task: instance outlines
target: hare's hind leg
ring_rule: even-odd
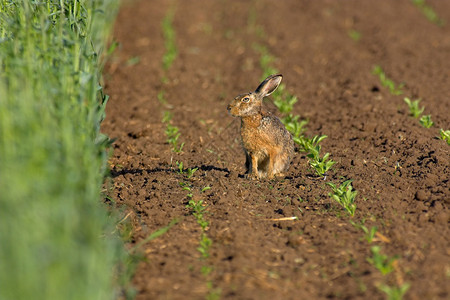
[[[289,166],[289,155],[285,153],[278,153],[278,155],[274,156],[273,161],[273,175],[279,177],[284,177],[287,170]]]
[[[270,156],[267,155],[262,158],[260,156],[260,159],[258,161],[258,170],[259,178],[264,178],[268,176],[270,161]]]
[[[268,157],[267,176],[268,179],[273,179],[276,174],[276,170],[275,165],[277,158],[278,154],[274,151],[270,152]]]
[[[285,164],[286,158],[281,148],[279,147],[274,147],[269,153],[269,161],[267,171],[267,178],[272,179],[276,176],[284,176],[283,172],[285,171]]]

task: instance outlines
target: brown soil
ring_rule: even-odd
[[[133,229],[131,246],[176,218],[180,221],[166,233],[141,247],[146,259],[139,263],[133,281],[139,299],[211,299],[218,293],[222,299],[385,299],[385,294],[377,287],[383,284],[398,286],[405,282],[411,284],[405,299],[448,299],[450,295],[450,210],[450,146],[437,138],[439,128],[450,129],[450,55],[450,1],[428,1],[447,23],[443,28],[430,23],[410,1],[277,1],[175,1],[174,25],[179,54],[167,74],[162,67],[164,46],[161,23],[171,4],[168,0],[143,1],[124,3],[117,21],[114,37],[122,45],[105,70],[107,93],[111,96],[102,130],[116,140],[111,163],[113,182],[112,197],[129,211]],[[227,114],[226,105],[238,94],[253,90],[262,76],[258,54],[253,48],[254,43],[264,44],[277,59],[274,64],[283,75],[287,90],[299,98],[293,113],[309,120],[307,135],[327,134],[321,148],[338,163],[326,179],[314,177],[304,153],[297,153],[285,180],[253,181],[243,177],[245,157],[239,138],[239,121]],[[203,199],[207,205],[207,235],[212,241],[209,258],[203,260],[198,250],[201,230],[187,204],[189,199],[179,182],[190,184],[195,200]],[[325,182],[340,183],[353,178],[353,186],[358,191],[356,215],[352,218],[328,196],[330,189]],[[368,260],[373,245],[379,245],[383,254],[400,256],[393,272],[384,277]],[[422,99],[426,114],[431,114],[436,126],[426,129],[409,116],[404,96]],[[162,117],[164,111],[173,112],[172,124],[180,128],[183,153],[174,153],[167,142]],[[403,96],[393,96],[370,71],[378,63],[395,83],[405,83]],[[364,221],[367,227],[377,226],[379,234],[370,245],[365,239],[363,231],[352,225]],[[177,172],[176,161],[183,161],[185,168],[199,168],[192,178]],[[264,38],[248,28],[253,15],[265,33]],[[362,33],[357,43],[347,35],[351,28]],[[156,97],[161,90],[165,91],[166,105],[160,103]],[[209,274],[201,273],[204,266],[213,267]],[[295,216],[299,220],[276,220]],[[205,192],[199,191],[206,186],[212,187]],[[160,81],[166,74],[168,83]],[[269,99],[265,105],[274,108]],[[139,63],[130,63],[137,56]]]

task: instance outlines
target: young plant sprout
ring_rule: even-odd
[[[164,70],[168,70],[171,66],[176,58],[178,53],[176,46],[175,39],[175,30],[173,26],[174,11],[170,10],[166,15],[163,20],[162,25],[164,40],[166,51],[162,59],[163,61],[163,66]]]
[[[433,8],[427,4],[426,4],[425,0],[412,0],[413,4],[417,6],[418,8],[429,21],[441,27],[445,24],[444,20],[441,19],[437,14]]]
[[[195,201],[191,196],[187,206],[191,210],[193,215],[196,219],[202,230],[201,237],[200,236],[199,246],[197,249],[201,254],[203,258],[209,258],[209,249],[212,244],[212,240],[207,236],[206,231],[207,227],[209,226],[209,222],[205,218],[205,214],[207,207],[202,199]]]
[[[403,86],[403,84],[399,84],[397,87],[396,85],[392,80],[387,77],[382,68],[378,65],[376,65],[373,69],[372,74],[376,75],[380,78],[381,84],[385,87],[387,87],[392,95],[400,95],[404,93],[401,89]]]
[[[194,174],[198,169],[199,168],[188,168],[187,171],[187,175],[188,179],[192,178]]]
[[[372,256],[371,258],[367,258],[367,261],[377,268],[383,275],[386,275],[390,273],[394,270],[394,263],[398,258],[398,256],[388,257],[387,255],[381,254],[381,247],[379,246],[372,246],[371,248]]]
[[[359,41],[361,37],[361,33],[359,31],[352,29],[347,32],[349,36],[353,41],[357,42]]]
[[[304,133],[306,129],[305,126],[307,125],[308,121],[309,120],[303,120],[299,121],[300,116],[291,114],[287,115],[281,119],[282,122],[285,126],[288,131],[293,135],[294,141],[294,142],[300,138]]]
[[[413,118],[418,118],[422,113],[424,111],[424,107],[420,108],[419,105],[421,99],[411,100],[407,97],[405,97],[404,100],[407,105],[408,105],[411,116],[415,117]]]
[[[179,132],[179,128],[170,124],[171,123],[167,123],[166,131],[165,132],[167,136],[167,140],[166,140],[171,146],[172,144],[172,151],[177,153],[181,152],[184,145],[184,143],[181,143],[181,145],[178,145],[178,140],[180,135],[182,135]]]
[[[351,184],[352,180],[347,180],[338,187],[334,184],[330,182],[326,183],[332,188],[332,192],[329,193],[329,196],[345,208],[346,211],[353,217],[356,209],[355,199],[358,191],[354,191]]]
[[[387,295],[387,299],[390,300],[402,300],[404,296],[412,284],[406,282],[398,286],[391,286],[384,284],[382,284],[378,286],[377,287]]]
[[[314,136],[311,140],[305,137],[301,137],[293,140],[303,148],[300,150],[307,152],[307,156],[309,160],[310,165],[315,171],[317,175],[322,176],[326,176],[327,173],[336,162],[330,159],[328,159],[330,154],[326,153],[322,158],[320,155],[321,146],[319,143],[327,137],[328,136],[324,135],[320,136]]]
[[[377,232],[377,226],[373,226],[369,229],[368,227],[364,225],[365,220],[362,221],[361,224],[358,224],[350,220],[350,222],[354,227],[362,230],[365,234],[365,236],[364,237],[369,244],[372,243],[375,237],[375,235]]]
[[[421,117],[419,121],[422,126],[426,128],[431,128],[434,124],[434,123],[431,119],[431,115],[425,115]]]
[[[450,145],[450,130],[446,130],[440,129],[440,139],[441,139],[447,142],[448,145]]]

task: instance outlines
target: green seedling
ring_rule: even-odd
[[[126,63],[127,66],[132,66],[138,64],[140,62],[140,58],[139,56],[135,56],[130,58],[129,58]]]
[[[417,6],[428,20],[433,23],[439,26],[443,26],[445,22],[440,18],[439,17],[432,7],[426,4],[425,0],[412,0],[413,4]]]
[[[152,233],[133,247],[132,250],[134,252],[139,249],[145,244],[151,241],[164,234],[175,225],[180,221],[177,219],[173,219],[168,225],[159,229]]]
[[[300,116],[296,115],[289,114],[287,115],[281,119],[282,122],[285,126],[288,131],[293,135],[294,141],[298,144],[300,143],[295,140],[296,139],[300,139],[300,137],[304,134],[306,130],[305,126],[308,124],[308,120],[303,120],[299,121]]]
[[[378,288],[386,294],[388,300],[402,300],[404,296],[410,287],[410,283],[405,283],[398,287],[396,286],[392,287],[384,284],[379,285]]]
[[[207,208],[207,206],[205,205],[203,200],[201,199],[197,201],[190,199],[186,207],[191,209],[193,214],[195,218],[196,217],[198,223],[202,228],[202,230],[205,230],[209,224],[209,222],[204,219],[204,214]]]
[[[194,174],[198,169],[199,168],[188,168],[187,171],[187,175],[188,179],[192,178]]]
[[[309,139],[303,135],[301,135],[297,136],[293,135],[293,140],[296,144],[300,146],[300,147],[299,151],[306,152],[308,151],[305,149],[305,145],[308,141]],[[297,126],[296,124],[295,126]]]
[[[208,281],[207,284],[208,290],[209,288],[209,292],[206,296],[206,300],[218,300],[221,298],[221,294],[222,292],[221,288],[215,288],[213,287],[213,283],[210,281]]]
[[[212,266],[204,265],[201,268],[201,272],[204,276],[208,276],[213,270],[213,267]]]
[[[202,200],[194,201],[196,200],[191,199],[186,207],[192,210],[192,213],[196,219],[202,230],[202,233],[200,239],[199,246],[197,249],[201,254],[203,258],[209,258],[209,248],[211,247],[212,241],[206,234],[205,232],[208,226],[209,226],[209,222],[205,219],[204,215],[206,211],[207,207]]]
[[[179,145],[178,147],[178,138],[180,137],[181,133],[179,133],[179,128],[170,124],[170,120],[172,120],[173,114],[169,111],[164,111],[163,114],[162,122],[167,124],[166,127],[166,131],[165,131],[167,138],[166,142],[168,142],[171,146],[172,144],[172,151],[177,153],[182,151],[183,149],[184,143],[181,143],[180,147]]]
[[[205,233],[210,223],[205,219],[205,214],[207,209],[207,205],[205,203],[202,199],[198,200],[194,200],[193,197],[192,191],[188,184],[184,183],[180,183],[180,186],[189,191],[188,198],[191,199],[187,203],[186,208],[190,209],[192,214],[196,219],[197,222],[200,226],[202,231],[199,243],[199,247],[197,249],[201,254],[204,259],[209,257],[209,250],[212,244],[212,241]],[[200,191],[204,192],[211,187],[207,186]]]
[[[385,87],[387,87],[392,95],[400,95],[404,93],[401,89],[403,86],[403,84],[399,84],[398,86],[390,79],[386,76],[382,68],[378,65],[376,65],[373,69],[372,74],[376,75],[380,78],[381,84]]]
[[[162,90],[157,94],[157,98],[158,100],[161,104],[166,105],[167,103],[167,101],[164,96],[164,90]],[[164,113],[166,113],[165,111]],[[163,121],[164,123],[164,120]]]
[[[164,111],[163,114],[162,122],[165,123],[167,123],[172,119],[173,115],[170,111]]]
[[[176,161],[176,164],[178,168],[178,172],[179,174],[183,174],[186,173],[188,179],[190,179],[198,169],[199,168],[189,168],[185,170],[183,167],[183,162],[180,162]],[[203,193],[203,190],[202,191]]]
[[[320,145],[319,143],[328,137],[325,135],[321,135],[323,136],[314,136],[314,137],[310,139],[305,137],[299,140],[298,142],[299,146],[301,146],[302,149],[301,150],[305,152],[310,152],[311,149],[319,149],[320,152]]]
[[[176,161],[176,164],[178,168],[178,172],[179,174],[183,174],[184,173],[183,170],[183,162],[180,162]]]
[[[336,162],[330,159],[328,159],[330,154],[326,153],[323,157],[320,157],[321,146],[319,143],[327,137],[325,134],[321,136],[315,136],[311,139],[304,137],[294,137],[294,141],[302,147],[302,151],[308,152],[307,156],[309,160],[310,165],[315,171],[319,176],[326,176],[327,173]]]
[[[170,124],[171,123],[167,123],[166,131],[165,131],[167,138],[167,140],[166,140],[172,147],[172,151],[177,153],[181,152],[184,145],[184,143],[180,143],[182,144],[178,146],[178,140],[180,135],[182,135],[179,132],[179,128]]]
[[[328,185],[332,188],[332,192],[328,195],[346,209],[346,211],[352,216],[354,216],[356,209],[355,199],[358,191],[354,191],[351,184],[352,180],[347,180],[338,187],[334,184],[330,182],[326,183]]]
[[[206,191],[211,189],[211,187],[209,186],[204,186],[206,187],[202,188],[201,192],[204,193]]]
[[[381,251],[381,247],[379,246],[372,246],[371,249],[372,256],[371,258],[367,258],[367,261],[378,269],[382,274],[382,275],[386,275],[394,271],[394,262],[398,260],[398,256],[389,257],[386,255],[380,253]]]
[[[434,123],[431,119],[431,115],[425,115],[421,117],[419,121],[422,126],[426,128],[431,128],[434,124]]]
[[[447,142],[448,145],[450,145],[450,130],[446,130],[440,129],[440,139],[441,139]]]
[[[164,70],[168,70],[171,66],[176,58],[178,54],[175,41],[175,30],[173,26],[174,10],[170,10],[163,19],[162,23],[162,27],[164,39],[165,48],[166,50],[162,58],[163,62],[163,66]]]
[[[354,227],[362,230],[365,234],[365,236],[364,237],[369,244],[372,243],[374,238],[377,231],[377,227],[375,226],[374,226],[369,229],[364,225],[364,220],[360,223],[362,224],[358,224],[350,220],[350,222]]]
[[[368,243],[372,243],[373,240],[377,231],[377,227],[375,226],[374,226],[369,229],[367,227],[363,226],[361,228],[365,233],[365,239],[366,239]]]
[[[411,116],[415,117],[413,118],[418,118],[422,113],[424,111],[424,107],[420,108],[419,105],[421,99],[417,99],[412,101],[407,97],[405,97],[404,100],[407,105],[408,105]]]
[[[167,75],[163,75],[161,78],[161,83],[165,84],[169,83],[169,79]]]
[[[199,248],[198,246],[197,249],[201,254],[203,258],[208,258],[209,256],[209,250],[212,244],[212,240],[203,232],[202,232],[199,244]]]
[[[183,182],[179,182],[179,184],[182,188],[184,190],[188,191],[187,197],[192,200],[193,196],[192,190],[190,185],[187,183]]]
[[[352,29],[347,32],[349,37],[354,41],[357,42],[359,41],[361,37],[361,33],[359,31]]]
[[[279,90],[277,90],[274,94],[274,104],[283,115],[288,114],[293,110],[293,108],[294,104],[298,101],[297,97],[294,96],[284,92],[284,84],[279,85]]]
[[[320,150],[320,148],[318,149],[314,149],[306,156],[311,159],[310,160],[310,165],[315,171],[319,176],[325,176],[328,174],[327,173],[336,162],[330,159],[328,159],[330,154],[326,153],[323,157],[320,157],[318,150]]]

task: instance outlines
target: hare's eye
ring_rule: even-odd
[[[246,103],[249,102],[250,98],[249,97],[245,97],[241,100]]]

